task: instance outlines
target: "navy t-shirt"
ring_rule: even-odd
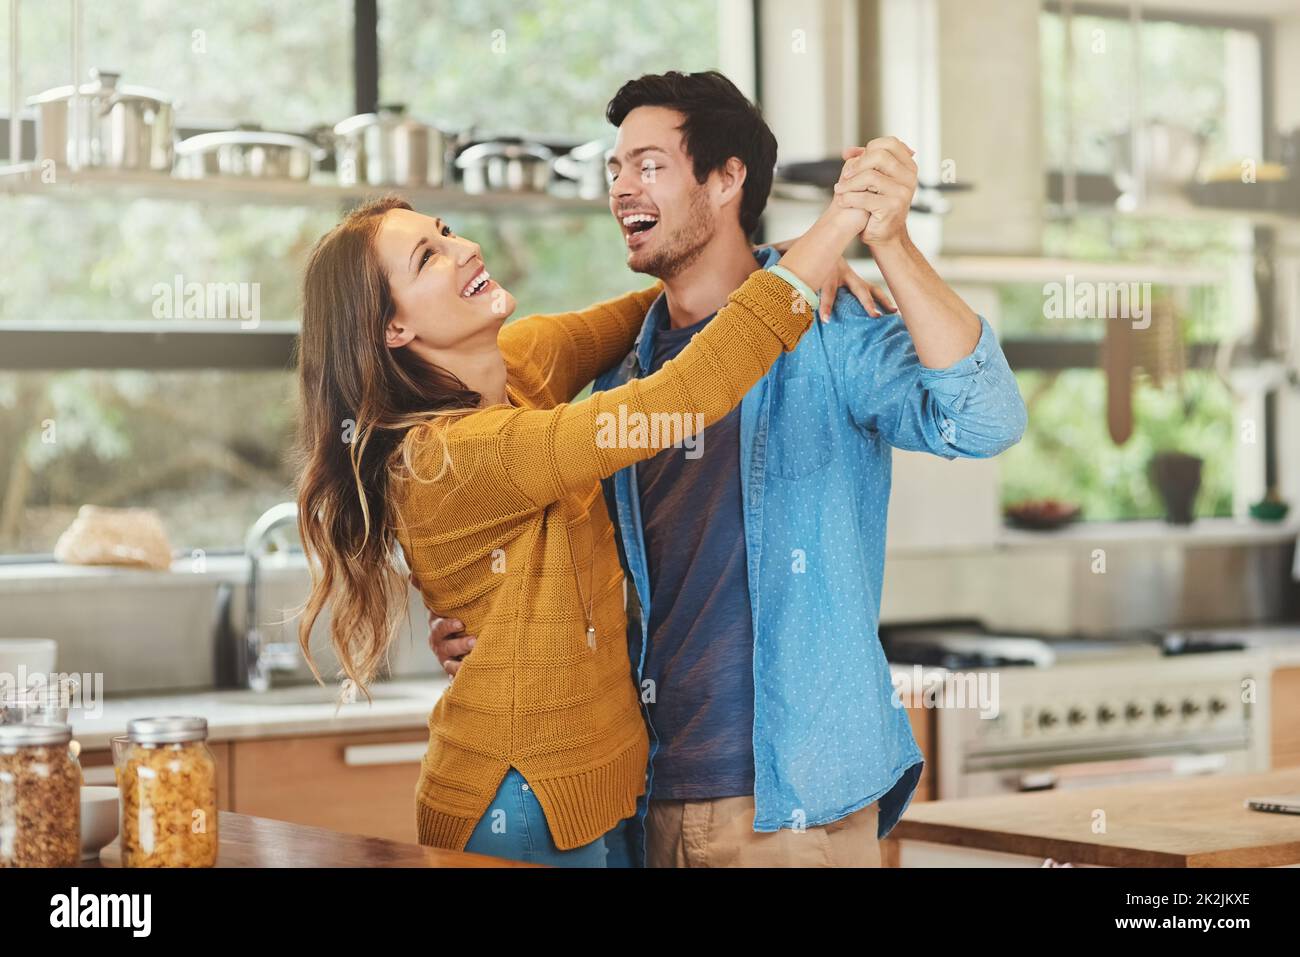
[[[643,678],[654,681],[654,701],[647,704],[659,745],[653,761],[652,798],[697,800],[754,793],[752,733],[754,701],[752,624],[746,565],[740,473],[740,406],[692,440],[696,448],[669,447],[636,467],[651,593],[649,632]],[[666,300],[662,295],[650,310],[656,326],[655,348],[649,374],[677,355],[713,316],[684,329],[669,328]]]

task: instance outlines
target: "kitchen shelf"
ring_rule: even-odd
[[[1045,217],[1051,220],[1071,219],[1080,216],[1106,216],[1128,219],[1162,219],[1209,222],[1228,224],[1245,223],[1255,226],[1276,227],[1300,227],[1300,215],[1261,208],[1253,209],[1204,206],[1191,203],[1157,202],[1136,209],[1128,210],[1106,205],[1081,203],[1072,211],[1059,204],[1049,204],[1045,210]]]
[[[1174,525],[1161,520],[1105,521],[1098,522],[1078,521],[1053,531],[1036,531],[1004,526],[996,542],[999,548],[1035,547],[1071,545],[1091,547],[1102,545],[1171,545],[1189,547],[1259,545],[1294,542],[1300,535],[1300,520],[1293,518],[1280,521],[1268,522],[1247,518],[1216,517],[1212,518],[1199,518],[1190,525]]]
[[[959,544],[943,543],[887,546],[886,560],[956,558],[965,555],[979,555],[989,558],[996,554],[1041,549],[1063,551],[1089,550],[1100,547],[1151,546],[1169,546],[1186,548],[1271,546],[1293,543],[1300,537],[1300,518],[1289,516],[1282,521],[1266,522],[1248,518],[1218,517],[1197,519],[1189,526],[1173,525],[1162,520],[1078,521],[1056,530],[1033,531],[1002,524],[990,541]]]
[[[92,169],[57,171],[55,184],[42,182],[39,167],[29,163],[0,167],[0,193],[11,195],[39,195],[54,198],[84,199],[88,191],[109,192],[117,199],[151,199],[213,203],[292,206],[340,206],[391,193],[400,194],[418,208],[440,212],[521,213],[530,215],[553,214],[608,214],[608,201],[547,193],[494,192],[474,195],[457,188],[421,188],[375,187],[363,184],[344,187],[331,179],[301,181],[227,177],[192,179],[139,171]]]
[[[1149,282],[1156,285],[1179,286],[1201,286],[1218,284],[1228,278],[1224,270],[1218,267],[1134,261],[1102,261],[1030,256],[979,256],[957,255],[938,257],[933,263],[935,270],[948,282],[980,284],[1037,283],[1061,282],[1071,275],[1076,282]],[[871,259],[852,259],[849,266],[868,278],[881,276],[878,268]]]

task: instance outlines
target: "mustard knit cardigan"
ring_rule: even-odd
[[[576,313],[526,317],[504,326],[498,341],[507,366],[509,402],[415,428],[405,438],[415,472],[393,481],[399,542],[428,606],[461,621],[478,642],[429,716],[430,740],[415,793],[420,843],[462,851],[510,767],[516,767],[534,788],[558,849],[587,845],[634,812],[646,780],[648,741],[627,651],[623,577],[599,481],[681,438],[652,427],[629,441],[611,442],[611,422],[636,420],[634,413],[676,413],[690,426],[699,412],[710,425],[735,407],[782,352],[794,348],[812,316],[787,281],[762,269],[753,273],[681,353],[653,374],[575,403],[569,400],[588,383],[627,354],[659,287],[616,298]],[[593,648],[585,630],[588,603],[596,632]]]

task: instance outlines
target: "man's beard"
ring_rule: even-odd
[[[712,213],[708,205],[706,189],[702,185],[692,192],[690,206],[686,222],[675,230],[656,251],[650,253],[639,263],[634,257],[629,264],[633,271],[653,276],[662,280],[668,280],[678,275],[697,261],[715,234],[715,225]]]

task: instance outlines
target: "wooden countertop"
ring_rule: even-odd
[[[540,866],[475,854],[458,852],[305,826],[276,820],[220,810],[218,820],[218,868],[350,867],[443,867],[466,868],[527,867]],[[80,867],[121,867],[119,839],[115,840],[101,851],[99,861],[83,861]]]
[[[1119,786],[913,803],[890,835],[890,839],[923,841],[1046,858],[1062,862],[1122,867],[1261,867],[1300,864],[1300,815],[1259,812],[1244,807],[1245,798],[1300,792],[1300,767],[1246,775],[1217,775]],[[1092,832],[1097,811],[1104,812],[1105,833]]]

